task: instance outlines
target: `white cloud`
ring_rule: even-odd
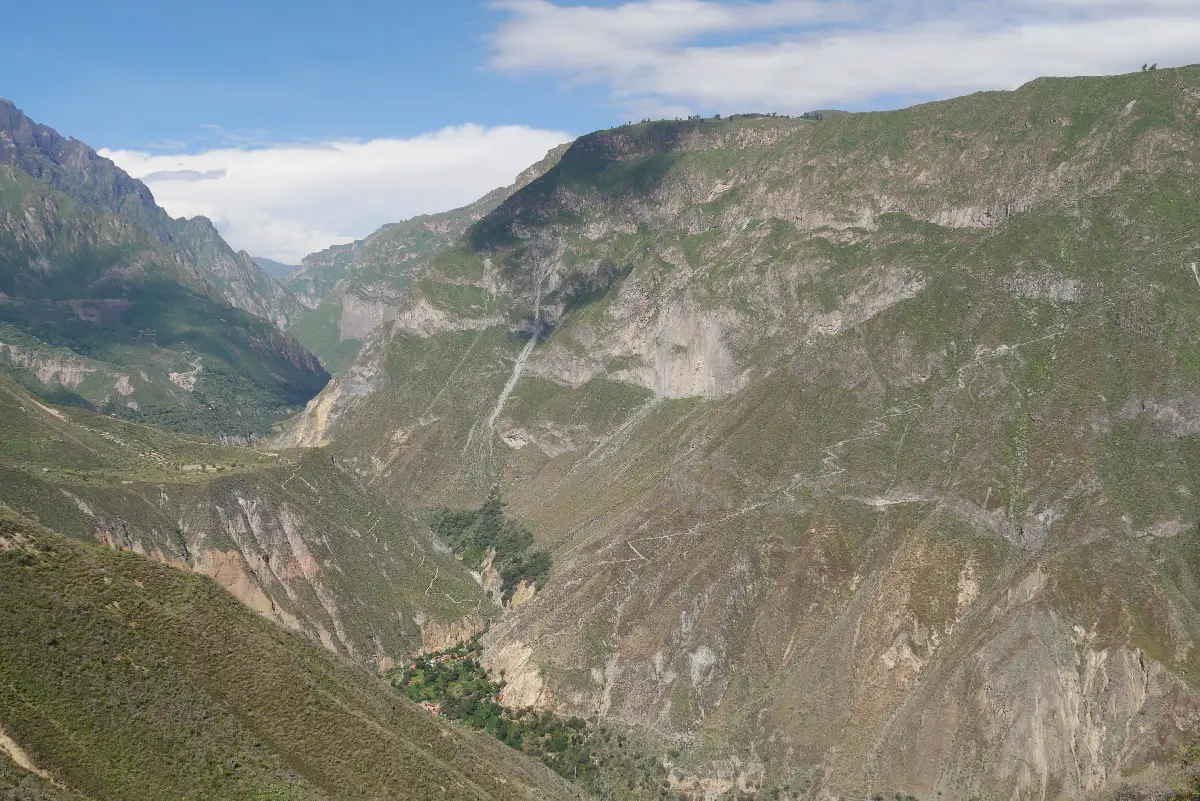
[[[634,0],[618,6],[559,5],[548,0],[496,0],[495,5],[509,14],[493,35],[492,67],[511,74],[546,73],[577,81],[605,84],[628,110],[665,109],[675,113],[682,107],[695,110],[795,112],[830,106],[863,106],[894,96],[942,96],[988,88],[1012,88],[1041,75],[1099,74],[1132,71],[1148,60],[1165,66],[1200,60],[1200,2],[1189,0],[779,0],[752,2],[704,0]]]
[[[99,151],[134,176],[145,180],[159,202],[172,216],[208,216],[235,249],[294,264],[305,255],[328,246],[361,238],[385,223],[465,205],[495,188],[509,184],[521,170],[543,157],[549,149],[571,138],[567,133],[516,126],[488,128],[466,124],[409,139],[379,139],[363,142],[332,142],[320,145],[276,145],[251,149],[225,148],[190,154],[166,154],[133,150]]]

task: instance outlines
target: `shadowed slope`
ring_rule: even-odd
[[[319,391],[329,376],[311,354],[275,326],[288,324],[287,291],[258,268],[246,254],[235,254],[206,219],[173,220],[155,204],[147,188],[81,143],[31,122],[6,101],[0,101],[0,369],[50,401],[84,406],[190,433],[247,437],[264,435]]]

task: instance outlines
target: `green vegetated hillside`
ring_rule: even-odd
[[[173,220],[154,203],[147,189],[82,144],[29,121],[5,100],[0,103],[0,328],[0,369],[49,401],[80,406],[189,433],[246,437],[270,434],[277,423],[296,412],[323,387],[329,376],[315,358],[275,324],[288,324],[290,312],[270,299],[287,292],[243,254],[234,254],[207,220]]]
[[[205,282],[208,293],[228,304],[286,327],[297,319],[303,308],[297,299],[276,280],[258,267],[247,253],[234,253],[207,218],[173,219],[156,204],[149,189],[81,141],[61,136],[56,130],[30,120],[9,101],[0,99],[0,163],[13,167],[97,213],[115,215],[134,224],[171,251],[178,267]]]
[[[551,168],[566,150],[567,144],[551,150],[544,159],[522,172],[511,186],[496,189],[465,207],[441,213],[420,216],[398,223],[385,225],[366,239],[332,247],[306,257],[288,279],[287,285],[312,310],[289,330],[335,374],[352,364],[364,341],[380,326],[393,318],[413,279],[428,259],[458,240],[471,225],[496,208],[505,199]]]
[[[441,652],[423,655],[410,664],[390,671],[386,677],[409,698],[442,717],[494,736],[509,747],[539,759],[558,774],[580,786],[593,797],[607,799],[680,798],[668,791],[667,770],[655,753],[627,731],[606,726],[602,721],[589,722],[576,716],[566,718],[532,708],[510,709],[503,706],[505,680],[493,680],[478,662],[481,648],[475,640]]]
[[[398,503],[389,502],[347,474],[324,454],[300,452],[278,454],[216,445],[78,409],[48,407],[0,375],[0,502],[65,534],[128,551],[209,576],[257,612],[365,665],[386,669],[423,650],[443,648],[479,632],[499,610],[447,549]]]
[[[393,319],[378,327],[353,363],[312,403],[287,442],[318,446],[367,485],[430,505],[476,508],[494,483],[554,559],[549,579],[535,598],[507,612],[484,639],[483,665],[507,680],[506,703],[632,724],[669,759],[671,792],[792,797],[1090,798],[1116,778],[1178,753],[1200,733],[1197,435],[1200,431],[1200,67],[1114,77],[1039,80],[1011,93],[986,93],[887,113],[695,120],[626,126],[581,137],[545,174],[511,196],[416,274]]]
[[[434,533],[458,555],[465,567],[495,576],[494,597],[506,604],[521,596],[540,589],[548,578],[551,562],[549,553],[543,550],[531,550],[534,534],[527,525],[506,515],[497,488],[493,489],[479,509],[457,510],[439,508],[428,510],[426,515]]]
[[[207,579],[56,534],[0,506],[0,797],[27,799],[282,799],[286,798],[507,799],[575,798],[575,792],[558,776],[493,739],[438,722],[363,668],[255,615]]]

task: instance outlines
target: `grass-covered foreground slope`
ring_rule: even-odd
[[[387,502],[323,455],[300,452],[281,455],[216,445],[74,408],[48,406],[0,376],[0,501],[66,534],[129,551],[212,577],[255,611],[363,663],[385,668],[427,648],[441,648],[477,633],[497,609],[457,560],[397,503]]]
[[[0,795],[17,798],[160,799],[404,798],[542,799],[575,797],[558,777],[496,741],[440,723],[365,670],[253,614],[209,580],[50,532],[0,508],[0,722],[5,736],[42,777],[27,775],[0,753]]]
[[[509,612],[485,639],[484,665],[506,677],[506,702],[633,723],[675,757],[670,782],[679,792],[776,793],[781,797],[1058,798],[1092,797],[1113,780],[1177,753],[1195,737],[1200,713],[1200,580],[1197,576],[1200,361],[1200,68],[1103,78],[1039,80],[1012,93],[988,93],[896,111],[805,120],[759,117],[628,126],[583,137],[547,172],[474,226],[457,246],[433,258],[391,321],[310,407],[291,441],[317,444],[376,487],[456,508],[478,506],[493,483],[554,559],[549,580],[534,599]]]

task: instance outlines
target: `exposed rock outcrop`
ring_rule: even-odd
[[[40,351],[15,345],[0,343],[0,365],[29,369],[42,383],[62,386],[73,389],[78,388],[87,377],[100,369],[97,365],[83,358],[70,353],[56,353]],[[123,386],[127,386],[128,378],[124,376]]]
[[[479,615],[471,615],[460,619],[443,623],[428,621],[421,625],[422,647],[424,652],[434,653],[448,650],[458,645],[467,643],[477,636],[485,632],[487,628],[487,622]]]

